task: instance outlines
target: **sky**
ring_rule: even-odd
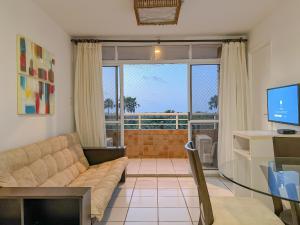
[[[167,110],[175,110],[175,112],[188,112],[188,98],[187,94],[188,84],[187,74],[188,66],[187,64],[133,64],[131,65],[124,65],[124,95],[127,97],[136,97],[137,101],[140,106],[136,110],[136,112],[163,112]],[[212,96],[216,95],[218,90],[218,65],[193,65],[191,70],[192,72],[192,80],[193,112],[199,111],[204,112],[212,112],[209,108],[208,102]],[[104,98],[110,98],[115,99],[115,67],[103,67],[103,76]]]

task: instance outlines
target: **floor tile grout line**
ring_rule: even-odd
[[[142,166],[144,160],[146,162],[147,159],[143,158],[141,158],[140,160],[139,158],[140,164],[138,169],[137,167],[137,173],[132,173],[128,175],[133,176],[144,176],[142,175],[151,176],[169,176],[174,177],[181,176],[183,177],[188,176],[188,177],[192,175],[188,172],[182,174],[176,172],[177,170],[176,171],[175,161],[173,161],[177,159],[169,158],[164,159],[167,160],[170,164],[170,168],[168,167],[172,171],[168,173],[160,173],[160,171],[158,171],[159,167],[158,164],[159,166],[158,160],[160,159],[153,159],[151,160],[155,161],[155,171],[151,170],[155,173],[142,173],[143,169],[144,170]],[[178,168],[178,171],[186,171],[186,167],[184,170],[180,170],[180,168]],[[181,159],[186,161],[188,164],[187,159]],[[154,163],[153,161],[152,163]]]
[[[138,170],[138,174],[139,174],[141,169],[142,159],[140,159],[139,167]]]
[[[180,190],[181,193],[185,203],[185,207],[159,207],[159,190],[162,189],[170,189],[168,188],[159,188],[159,184],[158,181],[160,177],[155,177],[154,179],[156,182],[156,191],[157,203],[157,207],[130,207],[131,202],[133,197],[134,197],[134,191],[137,189],[141,189],[137,187],[138,178],[141,178],[139,177],[135,177],[134,180],[134,184],[132,189],[133,189],[130,195],[130,201],[125,218],[125,221],[123,221],[123,225],[125,225],[127,218],[129,209],[132,208],[156,208],[157,210],[157,221],[159,224],[159,209],[162,208],[185,208],[188,212],[190,220],[189,223],[190,221],[193,225],[193,219],[188,206],[187,201],[183,192],[183,189],[195,189],[190,187],[183,188],[183,187],[180,181],[180,177],[176,177],[176,180],[179,185],[179,188],[173,188]],[[223,183],[219,178],[216,179]],[[113,207],[116,208],[124,208],[122,207]],[[142,189],[148,189],[150,188],[140,188]],[[171,196],[163,196],[166,197],[173,197]],[[190,207],[193,208],[200,208],[198,207]],[[180,197],[178,196],[173,196],[176,197]],[[228,187],[224,184],[226,187],[226,188]],[[175,221],[178,222],[180,221]]]
[[[159,220],[160,222],[159,217],[159,206],[158,193],[158,178],[156,178],[157,184],[157,193],[156,191],[157,195],[157,224],[159,224]]]
[[[180,181],[180,177],[176,177],[176,179],[175,179],[179,186],[179,188],[170,188],[172,189],[179,190],[182,196],[175,195],[173,196],[162,196],[166,198],[171,197],[182,197],[184,201],[185,205],[184,207],[159,207],[159,190],[170,189],[169,187],[161,188],[159,188],[159,182],[160,178],[161,178],[163,181],[164,177],[155,177],[153,179],[156,183],[155,188],[137,188],[138,179],[143,177],[133,177],[134,181],[133,182],[133,186],[131,186],[132,191],[130,195],[130,199],[128,207],[126,207],[127,209],[124,221],[119,221],[124,225],[127,221],[128,213],[131,208],[151,208],[156,209],[157,214],[157,218],[156,219],[158,223],[160,222],[159,211],[162,208],[183,208],[187,210],[189,215],[190,222],[193,224],[193,220],[192,215],[189,209],[186,197],[183,192],[183,189],[195,189],[195,188],[183,185],[182,187],[182,184],[186,181],[184,180],[183,179],[181,183]],[[156,190],[155,197],[156,195],[157,201],[157,206],[155,207],[132,207],[130,206],[134,196],[134,192],[138,189],[152,189]],[[216,178],[219,182],[223,184],[226,189],[228,189],[228,188],[220,178]],[[114,208],[126,208],[124,207],[111,207]],[[199,210],[199,207],[189,207],[192,208],[198,208]],[[115,221],[110,221],[113,222],[117,222]],[[126,197],[126,196],[127,195],[123,196]],[[177,221],[175,222],[180,222],[178,221]]]
[[[174,172],[176,175],[176,171],[175,166],[172,158],[171,160],[170,158]]]
[[[123,225],[125,225],[127,218],[131,203],[131,202],[135,188],[137,180],[137,178],[135,178],[135,180],[132,193],[131,192],[131,196],[128,207],[125,218],[123,222]]]
[[[142,159],[139,159],[138,169],[137,173],[141,172],[140,171]]]
[[[183,196],[186,207],[187,210],[190,218],[191,223],[193,224],[193,222],[191,214],[187,204],[186,199],[184,196],[184,192],[183,194],[181,183],[180,183],[178,178],[177,177],[178,181],[182,195]]]
[[[155,173],[153,174],[157,175],[157,159],[153,160],[155,161]],[[141,160],[141,165],[142,163],[143,161],[147,162],[145,161],[148,159],[142,158]],[[141,172],[141,166],[140,164],[140,167],[138,173],[138,174],[143,175],[139,172]],[[151,171],[151,170],[150,169],[150,171]]]
[[[138,207],[134,206],[136,207],[107,207],[108,209],[119,208],[140,208],[138,209],[142,208],[146,208],[146,209],[150,208],[154,209],[152,208],[187,208],[182,206],[180,207],[176,206],[178,207],[169,207],[171,206],[165,207],[167,206],[163,207]],[[188,207],[191,208],[200,208],[198,207]],[[113,222],[119,222],[117,221],[110,221]],[[165,197],[168,198],[170,197]]]

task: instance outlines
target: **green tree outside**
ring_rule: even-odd
[[[137,101],[136,97],[124,97],[124,110],[127,112],[131,113],[135,113],[136,109],[140,106],[137,102]]]
[[[115,105],[114,104],[113,100],[110,98],[108,98],[104,100],[104,108],[107,109],[107,113],[109,114],[110,113],[110,109],[113,109]]]
[[[174,110],[169,109],[164,112],[166,113],[175,113],[175,110]]]
[[[215,95],[211,97],[208,103],[210,111],[211,110],[213,110],[218,108],[218,97],[219,96]]]

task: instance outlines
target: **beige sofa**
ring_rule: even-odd
[[[128,157],[123,157],[107,162],[92,166],[90,166],[85,156],[78,137],[76,133],[54,137],[47,140],[19,148],[0,153],[0,187],[91,187],[91,211],[92,217],[101,221],[105,209],[115,188],[119,182],[124,171],[127,165]]]

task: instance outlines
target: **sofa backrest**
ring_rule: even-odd
[[[88,169],[89,165],[81,147],[78,135],[74,133],[64,135],[55,137],[33,144],[15,149],[10,150],[0,153],[0,187],[36,187],[40,186],[45,187],[57,186],[59,187],[68,185],[71,182],[82,173]]]

